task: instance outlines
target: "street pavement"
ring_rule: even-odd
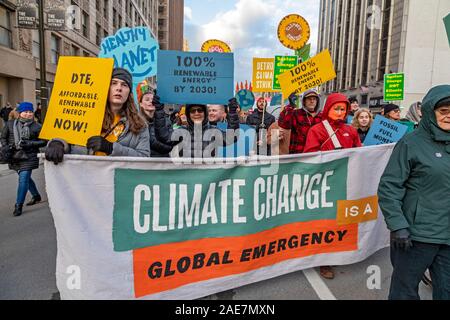
[[[33,177],[43,197],[44,202],[32,207],[24,207],[24,214],[19,217],[12,217],[17,187],[17,174],[8,170],[6,166],[0,164],[0,299],[41,300],[59,299],[55,276],[56,262],[56,234],[45,191],[43,168],[33,171]],[[355,300],[383,300],[387,299],[392,268],[389,260],[389,249],[383,249],[365,261],[357,264],[335,267],[336,277],[332,280],[322,280],[314,269],[296,272],[250,285],[205,297],[202,300]],[[367,285],[367,281],[373,273],[369,269],[373,266],[378,266],[381,273],[381,280],[380,287],[370,290]],[[423,300],[431,300],[431,289],[420,284],[420,293]],[[26,202],[32,197],[28,195]]]

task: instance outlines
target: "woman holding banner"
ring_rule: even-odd
[[[147,120],[148,127],[150,138],[151,157],[157,158],[168,157],[172,147],[169,145],[159,141],[156,137],[155,128],[155,112],[156,110],[153,104],[154,91],[149,85],[146,80],[138,85],[137,92],[140,108],[141,115]],[[168,116],[165,114],[165,121],[164,125],[167,130],[172,130],[172,124]]]
[[[422,111],[423,117],[417,130],[406,136],[397,143],[380,182],[378,190],[379,203],[387,225],[391,233],[391,260],[393,267],[389,300],[419,300],[418,286],[425,271],[429,268],[433,285],[433,299],[438,300],[450,300],[450,137],[450,85],[441,85],[431,89],[423,100]]]
[[[369,109],[361,108],[363,109],[360,109],[356,112],[352,121],[352,126],[357,130],[361,143],[364,143],[364,141],[372,125],[373,121],[374,121],[373,116]]]
[[[52,162],[56,165],[63,161],[64,154],[92,154],[100,156],[144,157],[150,157],[150,145],[149,132],[145,121],[138,111],[133,100],[132,87],[132,75],[126,70],[122,68],[114,68],[112,75],[101,135],[92,137],[88,139],[86,148],[80,146],[70,145],[65,141],[61,139],[54,139],[49,142],[45,155],[46,159]]]
[[[345,123],[350,110],[350,103],[345,95],[334,93],[329,96],[324,107],[323,116],[323,121],[310,129],[307,136],[304,152],[305,153],[321,151],[327,151],[350,148],[362,147],[358,133],[355,128]],[[320,266],[320,272],[321,276],[327,279],[334,279],[334,271],[331,266]]]
[[[4,148],[10,148],[11,152],[11,156],[8,161],[10,169],[16,171],[19,176],[19,181],[15,209],[13,215],[18,216],[22,215],[23,206],[28,190],[32,195],[32,200],[26,204],[29,206],[34,205],[41,201],[41,197],[31,176],[33,170],[39,168],[39,161],[37,156],[40,148],[46,146],[46,141],[38,139],[41,129],[41,125],[35,121],[34,114],[34,109],[32,103],[26,102],[21,102],[16,110],[19,116],[18,119],[8,121],[3,130],[1,136],[1,143]]]

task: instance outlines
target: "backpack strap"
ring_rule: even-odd
[[[336,135],[337,129],[336,132],[335,132],[328,121],[329,120],[325,120],[324,119],[323,124],[329,136],[329,139],[326,140],[322,146],[329,140],[331,139],[335,149],[342,149],[342,146],[339,141]]]

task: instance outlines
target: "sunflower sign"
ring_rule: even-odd
[[[281,43],[286,47],[293,50],[298,50],[304,47],[308,41],[310,37],[310,27],[308,23],[302,16],[296,14],[292,14],[283,18],[280,23],[278,29],[278,37]]]

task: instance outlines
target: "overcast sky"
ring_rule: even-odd
[[[289,14],[299,14],[307,20],[311,28],[311,37],[309,41],[312,45],[312,54],[316,53],[317,43],[320,0],[185,0],[185,37],[188,41],[190,51],[199,51],[203,42],[210,39],[218,39],[224,41],[230,45],[235,55],[235,81],[251,81],[252,73],[252,57],[272,57],[276,55],[291,55],[293,51],[285,47],[278,41],[277,32],[278,25],[282,18]]]

